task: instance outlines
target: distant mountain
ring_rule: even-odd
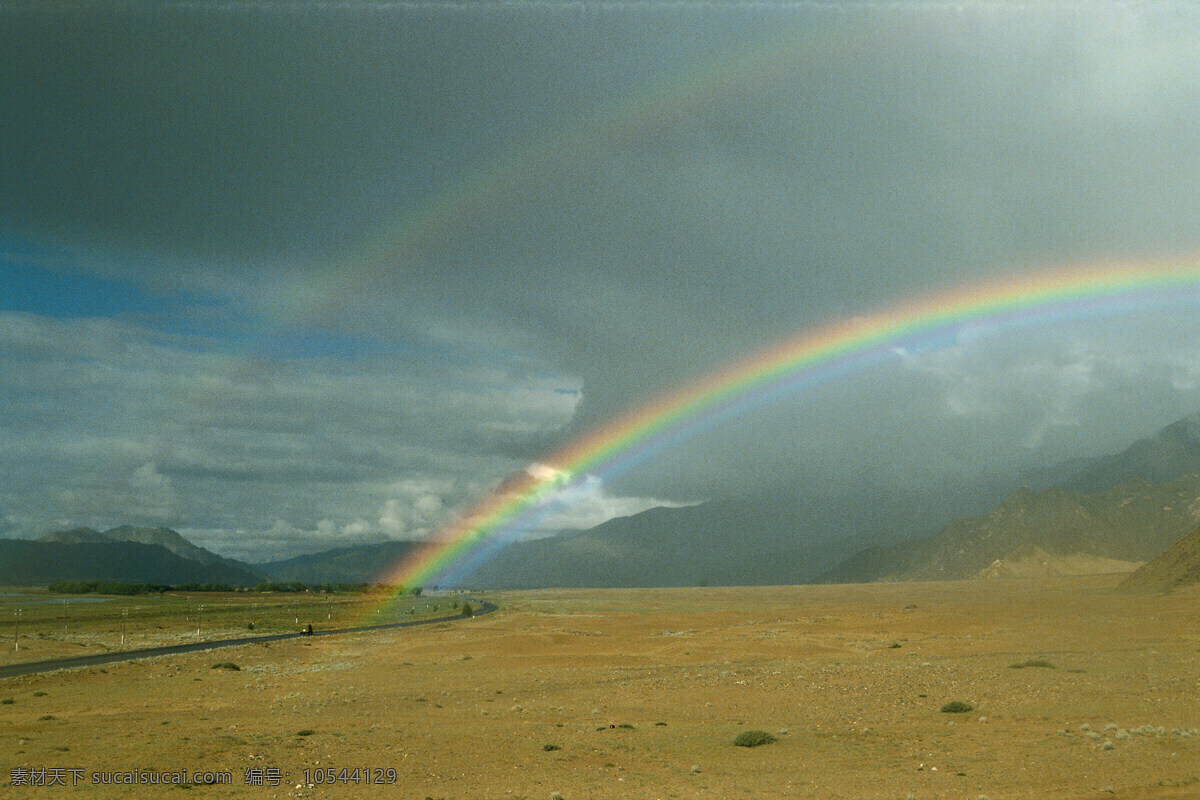
[[[42,585],[61,580],[105,580],[144,583],[227,583],[237,585],[255,584],[262,579],[254,572],[221,564],[205,565],[195,560],[184,558],[159,545],[122,541],[40,541],[0,539],[0,584],[15,585]]]
[[[1148,559],[1182,532],[1179,519],[1158,520],[1162,512],[1152,512],[1144,523],[1102,510],[1103,503],[1129,501],[1125,509],[1140,508],[1142,489],[1200,471],[1200,413],[1178,421],[1114,455],[1077,460],[1025,476],[1026,483],[1049,494],[1026,489],[1013,493],[1017,482],[994,481],[903,492],[863,484],[831,498],[810,493],[803,484],[775,487],[756,496],[719,500],[684,508],[656,508],[635,516],[611,520],[595,528],[510,544],[460,581],[465,585],[498,587],[731,585],[807,582],[817,580],[871,581],[883,576],[968,576],[1006,559],[1024,545],[1044,547],[1051,560],[1014,559],[1005,569],[1080,572],[1130,565]],[[946,541],[970,542],[973,521],[961,519],[1001,507],[1002,515],[1024,504],[1053,528],[1043,535],[1012,520],[994,522],[990,542],[970,545],[958,559],[944,550]],[[1099,493],[1123,485],[1116,494],[1085,501],[1071,511],[1071,498]],[[1139,489],[1130,483],[1137,478],[1145,484]],[[1061,560],[1078,552],[1081,558]],[[1106,520],[1096,528],[1092,519]]]
[[[524,588],[554,586],[654,586],[794,584],[809,581],[858,550],[871,545],[917,535],[933,529],[953,517],[954,511],[971,502],[966,492],[915,493],[891,492],[866,487],[835,497],[819,497],[805,493],[802,487],[777,487],[760,495],[713,501],[689,507],[654,508],[633,516],[612,519],[594,528],[509,544],[470,574],[456,580],[461,585],[494,588]]]
[[[880,580],[937,580],[971,578],[995,563],[1018,560],[1033,546],[1053,557],[1076,555],[1138,563],[1152,558],[1200,522],[1200,471],[1158,486],[1139,479],[1097,493],[1081,494],[1066,489],[1018,490],[988,515],[954,521],[931,536],[862,551],[820,577],[821,582],[866,582]]]
[[[1189,585],[1200,583],[1200,528],[1197,528],[1173,544],[1153,559],[1135,571],[1118,586],[1119,590],[1131,592],[1163,592]]]
[[[205,565],[226,564],[234,564],[241,568],[249,566],[238,562],[224,558],[202,547],[196,545],[172,529],[164,527],[141,527],[124,525],[103,532],[104,535],[118,541],[127,541],[161,546],[181,557],[197,561]]]
[[[279,561],[257,564],[253,566],[274,581],[298,581],[311,584],[324,583],[368,583],[376,581],[392,565],[398,562],[419,543],[411,541],[390,541],[381,543],[342,547]]]
[[[748,531],[744,520],[736,521],[721,513],[729,509],[718,503],[688,508],[654,508],[630,517],[612,519],[590,530],[511,544],[463,581],[469,585],[493,588],[522,588],[546,586],[653,586],[799,583],[817,554],[799,543],[799,537],[762,536],[760,531]]]
[[[164,527],[143,527],[124,525],[101,532],[85,527],[48,533],[37,540],[41,542],[65,544],[79,544],[86,543],[99,544],[125,542],[159,546],[184,559],[194,561],[206,567],[214,568],[218,567],[233,575],[241,575],[238,579],[230,582],[241,584],[254,584],[262,578],[251,566],[242,562],[222,557],[202,547],[196,545],[172,529]]]
[[[1067,461],[1053,468],[1039,471],[1030,475],[1029,484],[1039,488],[1057,486],[1083,493],[1094,493],[1137,479],[1143,479],[1155,484],[1162,484],[1176,479],[1183,475],[1200,471],[1200,412],[1179,420],[1161,429],[1151,436],[1138,440],[1122,451],[1112,455]]]

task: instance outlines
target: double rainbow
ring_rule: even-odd
[[[836,321],[779,342],[638,407],[576,439],[486,497],[382,575],[381,583],[410,587],[431,583],[466,556],[487,551],[487,545],[543,510],[547,501],[575,476],[593,474],[608,475],[712,425],[781,394],[893,359],[898,348],[941,346],[969,329],[977,335],[992,335],[1071,319],[1182,305],[1200,305],[1200,258],[1186,261],[1075,267],[1014,276],[919,297],[871,314]]]

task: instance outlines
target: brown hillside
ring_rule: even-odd
[[[1017,578],[1094,575],[1131,572],[1141,566],[1141,562],[1114,559],[1083,553],[1074,553],[1066,555],[1054,555],[1034,545],[1025,545],[1002,559],[998,559],[977,574],[978,578]]]
[[[1134,572],[1117,587],[1121,590],[1133,592],[1162,592],[1200,582],[1200,527],[1176,542],[1159,555]]]

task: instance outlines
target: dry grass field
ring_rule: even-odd
[[[915,584],[652,590],[559,590],[492,595],[502,610],[483,617],[400,630],[283,642],[0,680],[0,797],[226,797],[536,798],[990,798],[1184,798],[1200,793],[1200,595],[1128,596],[1111,591],[1120,575]],[[226,785],[161,787],[98,785],[104,774],[132,771],[207,771]],[[44,768],[67,785],[32,789],[10,784]],[[777,741],[754,749],[731,744],[740,732],[769,731]],[[950,700],[972,705],[966,714],[940,711]]]

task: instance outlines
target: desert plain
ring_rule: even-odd
[[[1115,591],[1120,574],[833,586],[533,591],[482,594],[500,606],[495,613],[414,628],[299,639],[0,679],[0,797],[342,797],[573,800],[577,798],[989,798],[1200,798],[1200,592],[1131,596]],[[122,785],[96,782],[103,773],[207,772],[217,785]],[[56,768],[64,785],[16,786],[12,777]],[[757,747],[733,746],[736,736],[750,730],[767,731],[776,741]],[[952,700],[972,706],[966,713],[942,712]]]

